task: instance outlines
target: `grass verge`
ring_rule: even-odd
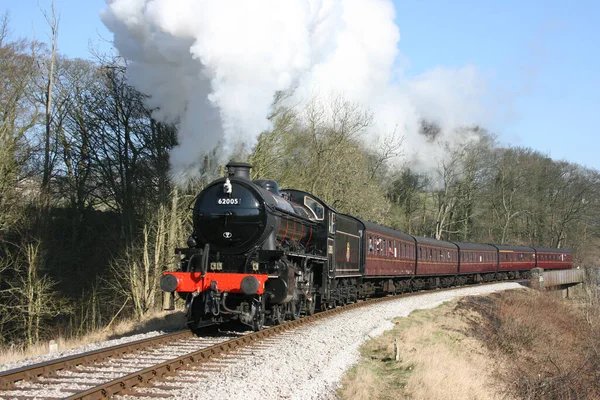
[[[490,356],[490,351],[476,339],[468,336],[469,322],[454,311],[458,303],[454,300],[435,309],[415,311],[407,318],[399,318],[394,321],[395,327],[381,336],[367,342],[361,348],[362,359],[344,378],[338,393],[338,398],[355,400],[380,399],[506,399],[496,381],[494,374],[498,367]],[[398,348],[399,360],[396,360],[395,342]]]

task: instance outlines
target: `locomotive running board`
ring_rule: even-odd
[[[314,255],[309,254],[293,253],[287,253],[288,257],[289,256],[304,258],[309,258],[322,261],[327,261],[328,259],[327,257]]]

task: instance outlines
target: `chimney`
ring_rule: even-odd
[[[250,170],[252,167],[252,165],[247,163],[230,161],[226,166],[227,170],[227,177],[233,177],[250,181]]]

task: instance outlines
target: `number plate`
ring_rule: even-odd
[[[241,203],[241,198],[218,198],[217,200],[217,204],[220,205],[240,205]]]

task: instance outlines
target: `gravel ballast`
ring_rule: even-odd
[[[429,309],[458,297],[486,294],[502,290],[522,288],[518,283],[501,283],[493,285],[476,286],[440,292],[427,292],[422,294],[349,311],[296,330],[291,334],[269,343],[269,348],[260,349],[260,355],[241,358],[238,363],[228,364],[212,377],[198,376],[198,381],[194,383],[186,379],[185,388],[168,394],[179,399],[200,399],[210,398],[255,400],[278,399],[333,399],[341,378],[346,371],[359,360],[359,348],[364,341],[379,335],[393,327],[392,319],[396,317],[406,317],[413,311],[419,309]],[[143,393],[153,392],[151,388]],[[165,393],[157,389],[155,393]],[[174,377],[170,382],[178,381]]]

